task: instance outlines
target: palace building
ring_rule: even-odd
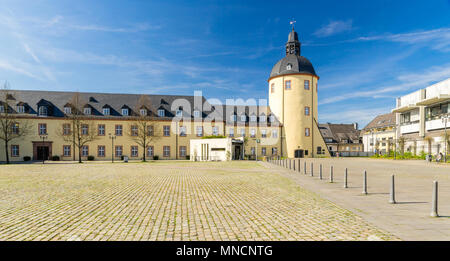
[[[78,154],[84,160],[88,159],[103,160],[120,159],[126,156],[131,159],[153,158],[166,159],[186,159],[195,155],[190,155],[190,140],[226,136],[229,141],[242,145],[232,147],[240,150],[232,159],[251,158],[255,156],[312,157],[330,155],[320,132],[317,121],[318,87],[318,77],[310,61],[299,54],[301,45],[293,28],[286,44],[286,55],[273,67],[268,80],[269,106],[244,105],[226,105],[210,104],[206,98],[200,95],[188,96],[162,95],[61,92],[51,91],[3,90],[0,100],[0,121],[9,123],[8,133],[18,137],[8,141],[6,150],[4,139],[0,140],[0,161],[5,161],[7,150],[9,161],[22,161],[28,157],[35,160],[58,158],[62,160],[78,160]]]

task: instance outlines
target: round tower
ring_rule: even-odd
[[[327,148],[320,133],[317,120],[318,116],[317,108],[318,98],[318,77],[310,61],[301,55],[301,43],[299,42],[297,32],[292,28],[286,44],[286,56],[276,63],[272,70],[268,80],[269,84],[269,104],[271,110],[283,125],[281,133],[281,142],[282,146],[281,151],[282,156],[292,157],[315,157],[319,154],[329,155]]]

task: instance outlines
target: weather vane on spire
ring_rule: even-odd
[[[297,22],[293,19],[291,19],[290,24],[291,26],[292,24],[292,29],[294,29],[294,24]]]

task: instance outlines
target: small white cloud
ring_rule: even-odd
[[[317,30],[314,34],[315,36],[320,37],[325,37],[337,34],[348,31],[351,31],[353,28],[352,24],[352,20],[348,20],[346,21],[332,21],[328,23],[328,24]]]

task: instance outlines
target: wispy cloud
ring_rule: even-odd
[[[111,27],[99,25],[92,24],[88,25],[75,25],[77,24],[70,25],[70,27],[78,30],[87,31],[97,31],[104,32],[125,33],[134,33],[143,31],[160,29],[162,27],[158,25],[151,25],[147,23],[141,23],[143,24],[138,24],[127,27]]]
[[[320,37],[325,37],[334,35],[345,32],[350,31],[353,29],[352,22],[353,24],[352,20],[342,21],[336,20],[338,21],[331,21],[326,25],[322,27],[313,33],[315,36]]]
[[[404,92],[410,90],[414,88],[423,88],[430,84],[446,79],[450,77],[450,64],[446,64],[442,66],[437,66],[433,67],[426,71],[418,73],[411,73],[403,74],[397,77],[399,84],[393,84],[377,88],[371,88],[371,90],[363,91],[351,92],[334,96],[323,100],[319,102],[319,105],[323,105],[327,104],[334,103],[345,100],[358,98],[377,97],[386,97],[385,94],[392,94],[398,92]]]
[[[373,119],[377,115],[384,113],[388,113],[390,109],[386,108],[363,108],[359,107],[357,108],[353,108],[342,111],[330,113],[320,113],[319,120],[321,123],[326,122],[330,122],[337,123],[335,122],[344,123],[350,123],[357,122],[360,124],[365,124]]]
[[[386,34],[380,35],[359,37],[353,40],[358,41],[387,41],[404,43],[411,44],[415,44],[428,43],[433,42],[433,44],[429,46],[433,49],[448,52],[450,51],[450,28],[439,28],[441,29],[436,29],[425,31],[413,32],[409,33],[391,34]]]

